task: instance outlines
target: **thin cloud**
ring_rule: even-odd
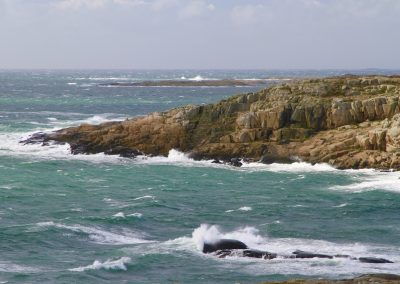
[[[249,4],[247,5],[240,5],[233,7],[232,11],[231,12],[231,17],[234,23],[239,25],[246,24],[252,24],[257,22],[262,19],[263,19],[267,18],[268,12],[265,6],[261,4],[257,4],[253,5]]]
[[[179,11],[179,17],[184,19],[186,18],[190,18],[204,14],[206,12],[214,11],[215,7],[212,3],[208,3],[203,1],[191,1]]]
[[[54,4],[55,7],[60,9],[63,10],[76,10],[84,8],[85,9],[97,9],[105,7],[107,5],[113,4],[116,5],[122,5],[137,6],[148,5],[149,3],[143,0],[62,0]]]

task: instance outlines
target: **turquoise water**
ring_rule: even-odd
[[[1,71],[0,77],[0,283],[254,283],[298,277],[318,277],[339,278],[374,272],[400,273],[400,174],[371,171],[338,171],[326,165],[309,165],[304,163],[263,165],[258,163],[246,164],[241,168],[213,164],[208,161],[194,162],[178,151],[171,151],[169,157],[141,157],[134,160],[101,155],[70,155],[67,146],[42,147],[37,145],[23,145],[17,142],[35,131],[56,129],[86,122],[95,123],[126,118],[190,103],[210,103],[237,93],[255,91],[257,87],[233,88],[113,88],[99,87],[99,83],[130,80],[191,78],[200,75],[204,78],[251,78],[336,75],[349,72],[338,71],[101,71]],[[347,254],[357,257],[368,256],[383,257],[392,260],[395,264],[366,264],[346,259],[317,259],[301,260],[279,258],[271,261],[237,258],[220,259],[200,253],[203,241],[218,238],[236,238],[252,247],[286,255],[297,249],[330,254]]]

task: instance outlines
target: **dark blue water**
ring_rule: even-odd
[[[251,283],[300,277],[317,277],[340,278],[375,272],[399,273],[400,269],[400,174],[369,171],[338,171],[326,165],[311,166],[305,163],[278,165],[245,164],[241,169],[190,160],[182,153],[171,151],[169,157],[141,158],[134,160],[98,155],[70,155],[67,146],[42,147],[37,145],[23,145],[17,142],[35,131],[56,129],[82,123],[99,123],[164,110],[181,105],[211,103],[238,93],[255,91],[262,87],[153,87],[149,88],[137,87],[118,88],[100,87],[100,83],[193,78],[278,78],[339,75],[350,72],[345,70],[311,71],[287,71],[1,71],[0,77],[0,282],[9,283],[211,283]],[[286,255],[297,249],[332,254],[348,254],[355,257],[370,256],[390,258],[395,264],[365,264],[347,259],[318,259],[300,260],[280,258],[268,261],[233,257],[222,259],[201,253],[202,242],[220,238],[236,238],[252,247]],[[388,70],[365,70],[358,73],[396,73]]]

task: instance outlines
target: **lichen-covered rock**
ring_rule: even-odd
[[[112,153],[114,149],[120,149],[136,151],[154,155],[165,155],[173,148],[186,152],[191,152],[195,158],[215,158],[228,160],[239,157],[257,160],[267,156],[266,160],[287,161],[295,158],[313,163],[324,162],[329,163],[339,168],[362,168],[369,167],[381,169],[393,168],[400,169],[400,107],[399,103],[400,91],[400,76],[345,76],[329,78],[300,80],[273,86],[255,93],[238,95],[214,104],[195,106],[191,105],[117,123],[106,123],[95,126],[87,125],[66,129],[47,135],[44,140],[52,140],[69,143],[74,153],[93,153],[104,152]]]

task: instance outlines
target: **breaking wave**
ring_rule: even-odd
[[[130,262],[131,262],[131,258],[127,257],[122,257],[122,258],[115,260],[110,260],[110,259],[103,262],[96,260],[91,265],[78,267],[76,268],[69,269],[69,271],[80,272],[86,271],[89,270],[99,270],[103,269],[108,270],[127,270],[126,264]]]

